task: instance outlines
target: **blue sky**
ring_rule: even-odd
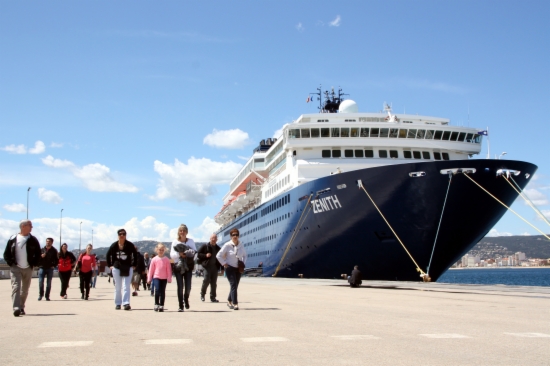
[[[170,240],[180,222],[190,226],[190,236],[202,240],[216,227],[211,220],[220,208],[229,181],[260,139],[268,137],[301,114],[316,112],[315,105],[305,103],[306,96],[321,84],[325,88],[341,86],[365,113],[379,111],[385,101],[393,104],[394,111],[451,118],[451,124],[490,127],[491,155],[507,152],[507,158],[535,163],[540,169],[527,192],[550,217],[550,165],[545,155],[549,129],[545,112],[550,92],[548,2],[456,1],[283,1],[199,2],[92,1],[0,2],[0,7],[0,246],[17,230],[17,222],[26,215],[27,187],[35,233],[42,242],[47,235],[59,238],[60,212],[63,208],[63,241],[77,248],[82,221],[82,243],[90,242],[93,228],[95,246],[106,246],[116,239],[116,228],[127,227],[130,240]],[[537,234],[533,229],[509,213],[494,228],[493,234]],[[512,206],[542,230],[549,231],[530,209],[519,200]]]

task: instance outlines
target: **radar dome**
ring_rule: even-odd
[[[358,108],[356,102],[348,99],[341,102],[339,106],[339,113],[356,113],[358,112]]]

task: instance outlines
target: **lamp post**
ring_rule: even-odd
[[[31,187],[28,187],[27,194],[27,217],[26,217],[28,221],[29,204],[29,192],[31,189]]]
[[[79,249],[79,253],[81,253],[81,228],[82,222],[80,222],[80,236]]]
[[[502,152],[499,157],[499,161],[505,154],[506,156],[507,152]]]
[[[63,209],[61,209],[60,216],[60,246],[62,243],[62,215]]]

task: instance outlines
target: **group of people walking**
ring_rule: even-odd
[[[178,308],[179,313],[190,308],[190,296],[195,260],[204,267],[204,277],[200,293],[200,301],[205,301],[206,293],[210,287],[209,297],[211,302],[217,303],[217,280],[219,271],[223,268],[230,284],[227,306],[234,310],[239,310],[237,292],[239,283],[247,258],[247,254],[239,239],[239,231],[235,228],[230,231],[231,239],[220,248],[217,244],[217,236],[212,234],[208,243],[197,250],[195,243],[188,235],[188,228],[183,223],[178,229],[178,237],[172,243],[169,253],[169,257],[165,256],[167,249],[161,242],[156,245],[154,258],[140,255],[135,245],[126,239],[126,229],[117,230],[118,238],[109,248],[106,255],[107,266],[113,278],[115,287],[114,301],[116,309],[130,310],[131,284],[139,286],[140,281],[146,282],[155,300],[153,309],[157,312],[164,312],[166,286],[175,277],[177,286]],[[9,239],[4,252],[4,259],[10,267],[13,315],[17,317],[25,314],[25,306],[31,281],[33,268],[38,266],[39,288],[39,301],[43,299],[50,300],[51,284],[55,266],[57,267],[61,284],[60,298],[66,299],[71,276],[73,272],[79,271],[81,298],[88,301],[91,286],[95,286],[94,272],[97,276],[98,263],[91,244],[87,244],[85,252],[79,255],[78,259],[69,251],[66,243],[62,244],[59,251],[54,247],[52,238],[47,238],[45,247],[41,248],[38,240],[31,233],[33,223],[29,220],[22,220],[19,226],[20,232]],[[47,286],[44,291],[44,280]]]

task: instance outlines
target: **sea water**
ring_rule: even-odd
[[[439,278],[436,282],[443,283],[473,284],[492,285],[497,284],[521,286],[550,286],[550,267],[533,267],[529,268],[480,268],[450,269]]]

